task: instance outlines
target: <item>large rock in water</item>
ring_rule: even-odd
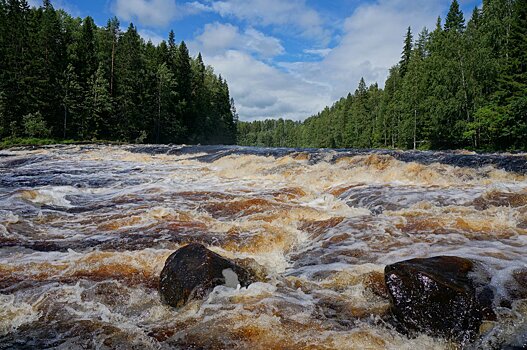
[[[167,304],[176,307],[180,307],[187,303],[190,299],[201,298],[208,294],[213,288],[219,285],[225,285],[236,288],[239,283],[243,288],[247,286],[255,280],[249,271],[211,251],[202,245],[196,243],[192,243],[181,248],[169,256],[161,273],[160,278],[160,286],[159,290],[162,301]]]
[[[485,275],[480,265],[470,260],[451,256],[439,256],[430,258],[406,260],[385,267],[385,280],[389,294],[392,312],[398,328],[405,333],[422,332],[432,336],[448,338],[464,343],[473,342],[479,331],[483,318],[492,319],[493,314],[491,306],[493,297],[493,291],[484,285],[491,279]]]

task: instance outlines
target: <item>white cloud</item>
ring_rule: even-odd
[[[175,0],[116,0],[113,5],[113,10],[117,16],[128,21],[132,21],[136,20],[145,25],[155,27],[165,27],[174,19],[178,16]]]
[[[195,43],[195,48],[204,50],[207,63],[211,65],[228,80],[232,95],[235,99],[241,118],[248,120],[260,119],[268,117],[283,117],[298,120],[313,115],[349,92],[355,90],[361,77],[369,83],[377,82],[383,85],[390,67],[399,61],[404,37],[407,27],[412,26],[415,35],[425,26],[433,28],[437,15],[448,8],[449,0],[417,0],[410,2],[403,0],[379,0],[373,3],[367,3],[358,7],[344,22],[339,43],[333,49],[305,49],[304,53],[321,56],[321,61],[275,62],[279,69],[266,61],[259,60],[252,56],[255,52],[254,48],[247,43],[248,32],[241,33],[236,27],[229,24],[209,24]],[[245,42],[236,46],[235,42]]]
[[[191,8],[195,13],[203,12],[212,11],[212,8],[204,4],[197,1],[192,2],[186,4],[190,11]]]
[[[191,47],[201,51],[205,54],[212,55],[216,55],[227,50],[237,49],[246,52],[253,53],[261,57],[269,58],[274,57],[283,53],[284,49],[279,40],[273,37],[267,36],[253,28],[247,28],[244,32],[240,32],[239,28],[231,24],[222,24],[217,22],[205,25],[204,32],[195,38],[195,42],[191,43]]]
[[[325,57],[333,50],[329,48],[324,48],[326,49],[304,49],[303,52],[307,54],[318,56]]]
[[[269,62],[270,58],[283,53],[284,49],[277,38],[267,36],[251,27],[243,31],[231,24],[212,23],[205,25],[202,33],[189,43],[190,50],[194,52],[200,51],[204,56],[205,62],[213,66],[215,71],[227,79],[231,94],[235,100],[238,112],[243,120],[253,120],[274,117],[297,119],[322,108],[331,102],[327,87],[322,87],[318,84],[308,82],[287,72],[272,66]]]
[[[316,111],[320,110],[331,102],[327,88],[293,76],[254,58],[249,54],[234,50],[230,50],[214,56],[205,56],[206,63],[212,65],[217,73],[226,78],[229,84],[231,94],[235,100],[238,111],[243,120],[253,120],[274,117],[297,119],[307,116]]]
[[[281,66],[289,70],[291,74],[307,77],[322,84],[329,84],[332,88],[331,98],[335,100],[355,90],[361,77],[369,83],[377,82],[382,86],[387,76],[389,68],[400,60],[403,40],[408,26],[412,26],[414,37],[425,26],[433,28],[437,17],[448,5],[448,0],[431,1],[427,0],[416,0],[411,2],[404,0],[379,0],[373,3],[367,3],[356,8],[352,15],[345,20],[343,31],[339,44],[334,48],[319,62],[306,62],[282,63]]]
[[[138,30],[139,35],[147,42],[150,41],[155,45],[157,45],[162,42],[165,38],[158,34],[150,30],[146,29],[142,29]]]
[[[329,33],[325,30],[323,21],[319,14],[314,10],[306,5],[305,0],[231,0],[213,1],[209,0],[205,3],[196,1],[191,5],[204,11],[212,11],[217,13],[223,17],[234,17],[248,22],[252,25],[265,26],[275,25],[290,28],[307,37],[325,40],[328,40]]]
[[[305,0],[284,1],[280,0],[200,0],[175,6],[174,1],[158,0],[115,0],[125,6],[120,10],[130,17],[141,18],[143,24],[154,26],[187,14],[211,11],[225,18],[229,17],[250,23],[245,29],[234,25],[216,22],[207,24],[189,44],[192,53],[202,52],[207,63],[228,80],[231,94],[235,99],[241,118],[247,120],[281,117],[299,120],[314,114],[341,97],[355,90],[361,77],[368,83],[378,82],[382,87],[390,67],[399,61],[406,28],[411,25],[415,37],[424,26],[433,29],[437,15],[446,12],[451,0],[377,0],[364,3],[355,8],[352,14],[343,20],[333,49],[320,48],[328,34],[325,29],[330,27],[321,18],[317,12],[308,7]],[[309,59],[296,62],[277,62],[277,58],[285,52],[282,41],[267,34],[269,30],[280,29],[281,34],[291,39],[302,36],[310,38],[314,47],[301,50],[300,54],[310,55]],[[141,31],[142,37],[158,39],[154,32]],[[160,6],[151,6],[151,11],[140,6],[157,1]],[[319,61],[312,61],[315,56]]]
[[[81,17],[81,13],[77,7],[64,0],[55,0],[53,1],[52,2],[52,6],[56,9],[61,9],[73,16],[80,17]],[[37,8],[43,5],[43,1],[41,0],[28,0],[28,5],[31,7],[37,7]]]

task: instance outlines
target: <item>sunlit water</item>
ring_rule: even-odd
[[[66,146],[41,149],[0,150],[0,348],[38,348],[57,347],[63,349],[99,348],[146,349],[456,349],[456,344],[422,335],[411,339],[399,334],[385,321],[388,302],[383,285],[384,265],[408,258],[441,255],[455,255],[484,261],[491,271],[497,292],[507,299],[507,284],[513,270],[527,267],[527,191],[525,155],[479,157],[470,154],[314,151],[201,147]],[[188,242],[201,242],[216,252],[230,258],[252,258],[263,267],[268,280],[238,290],[219,285],[205,300],[197,300],[178,310],[162,305],[157,290],[159,274],[168,255]],[[509,337],[527,329],[527,300],[513,302],[512,308],[497,307],[498,321],[487,325],[475,348],[499,348]]]

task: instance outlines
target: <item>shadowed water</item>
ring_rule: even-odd
[[[90,145],[0,150],[0,348],[45,348],[80,349],[84,348],[305,349],[456,349],[459,345],[422,335],[411,339],[397,333],[386,321],[388,301],[383,284],[383,266],[403,259],[441,255],[455,255],[484,261],[490,270],[497,293],[496,306],[498,321],[485,324],[475,348],[499,348],[527,328],[527,295],[515,295],[514,276],[527,268],[527,158],[524,154],[482,155],[467,153],[340,150],[334,151],[205,146],[116,146]],[[162,305],[157,292],[158,277],[166,258],[179,247],[190,242],[201,242],[216,252],[230,258],[256,260],[269,281],[238,290],[219,285],[205,300],[197,300],[178,310]]]

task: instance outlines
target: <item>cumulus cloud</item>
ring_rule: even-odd
[[[196,1],[191,5],[204,11],[210,11],[218,13],[221,17],[232,17],[249,22],[253,25],[264,26],[268,26],[272,25],[293,28],[301,34],[311,38],[324,39],[328,39],[329,32],[324,29],[324,24],[320,15],[313,9],[306,5],[305,0],[291,0],[287,1],[279,0],[232,0],[212,1],[210,0],[205,3]]]
[[[232,95],[236,101],[240,115],[243,119],[250,120],[272,117],[282,117],[298,120],[312,115],[346,94],[355,90],[361,77],[368,83],[378,82],[382,87],[390,67],[399,61],[406,28],[411,25],[415,36],[425,26],[433,29],[438,14],[445,13],[451,0],[381,0],[365,1],[358,5],[348,17],[329,23],[303,0],[196,0],[176,5],[174,0],[114,0],[117,14],[126,19],[138,18],[145,26],[159,26],[186,14],[209,12],[226,20],[235,19],[246,28],[226,23],[213,22],[205,25],[189,44],[192,52],[202,51],[206,61],[228,80]],[[270,29],[284,40],[294,40],[300,36],[314,46],[287,53],[280,39],[268,35]],[[156,33],[142,30],[141,34],[155,42],[161,41]],[[327,28],[334,29],[332,49],[325,47],[329,36]],[[465,5],[476,0],[462,0]],[[290,61],[296,55],[298,61]],[[290,60],[281,62],[285,57]]]
[[[215,55],[223,52],[226,50],[238,49],[247,52],[253,53],[261,57],[270,58],[284,53],[284,48],[278,39],[264,34],[252,28],[247,28],[245,31],[241,32],[238,27],[231,24],[222,24],[216,22],[205,25],[204,31],[195,38],[195,42],[191,43],[191,48],[195,47],[204,53],[210,55]]]
[[[322,87],[317,83],[309,82],[299,76],[295,77],[290,73],[272,66],[270,58],[283,53],[284,49],[279,40],[264,34],[250,27],[242,31],[238,27],[231,24],[222,24],[217,22],[205,25],[203,32],[194,39],[189,45],[191,50],[195,52],[199,51],[203,53],[206,62],[214,67],[215,71],[227,79],[231,94],[235,99],[238,111],[243,120],[253,120],[274,117],[297,119],[322,108],[331,102],[327,87]]]
[[[231,94],[235,99],[239,114],[245,120],[254,120],[272,117],[278,117],[294,119],[299,119],[323,108],[332,101],[326,88],[315,83],[308,82],[256,59],[249,54],[236,50],[229,50],[221,54],[210,56],[205,56],[206,62],[214,67],[215,71],[225,77],[229,84]]]
[[[321,83],[325,82],[332,86],[332,98],[336,99],[355,89],[361,77],[370,83],[377,82],[382,86],[386,78],[389,68],[399,61],[402,48],[402,43],[407,27],[411,26],[415,36],[425,26],[433,28],[437,15],[444,10],[447,1],[416,0],[411,2],[404,0],[379,0],[373,3],[367,3],[356,8],[352,15],[344,21],[343,30],[340,41],[320,62],[304,62],[282,63],[282,67],[288,69],[291,73],[310,78]]]
[[[175,0],[116,0],[113,4],[112,8],[116,15],[121,18],[130,21],[136,20],[145,25],[155,27],[165,27],[174,19],[178,16]]]

